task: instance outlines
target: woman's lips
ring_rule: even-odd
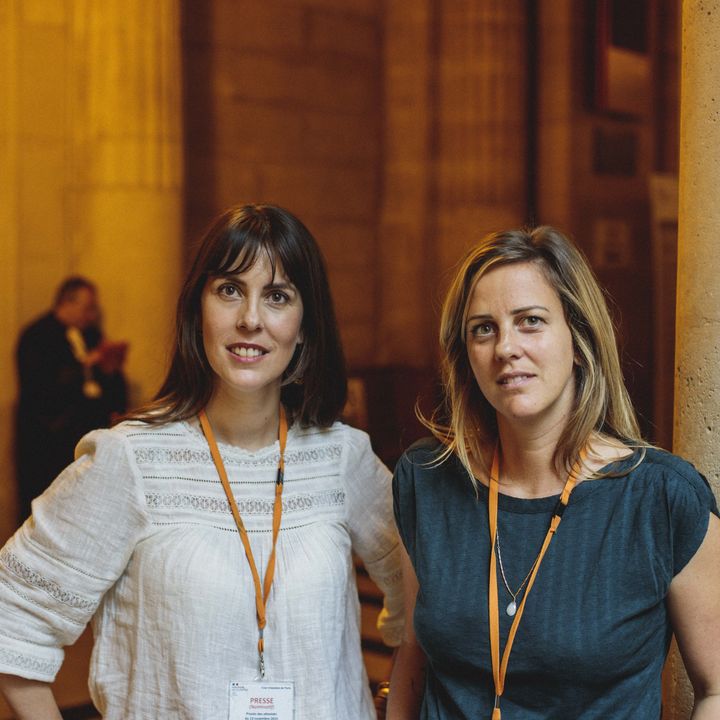
[[[505,373],[499,376],[496,382],[501,386],[510,388],[520,386],[535,377],[532,373],[514,372],[512,373]]]
[[[261,346],[252,344],[246,344],[235,344],[231,345],[227,348],[232,355],[243,360],[253,360],[266,355],[268,351]]]

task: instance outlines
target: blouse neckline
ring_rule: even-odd
[[[233,454],[252,459],[262,458],[279,453],[279,442],[277,437],[273,442],[261,448],[255,450],[251,450],[235,445],[217,440],[218,448],[224,453]],[[207,442],[200,426],[197,416],[193,417],[179,422],[185,430],[195,441],[207,446]],[[288,442],[294,434],[294,426],[288,427]]]

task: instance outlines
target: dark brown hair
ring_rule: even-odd
[[[127,417],[154,423],[185,419],[194,415],[207,405],[212,393],[214,375],[205,354],[201,333],[201,294],[208,279],[221,274],[244,272],[253,265],[260,253],[266,253],[274,273],[278,265],[299,291],[303,304],[302,332],[303,338],[283,376],[281,401],[294,420],[305,426],[329,426],[338,418],[346,400],[346,373],[343,355],[323,258],[315,239],[299,219],[287,210],[269,204],[253,204],[228,209],[212,224],[204,236],[184,284],[177,304],[175,349],[166,379],[152,402]]]
[[[79,289],[87,289],[94,293],[97,292],[95,284],[86,278],[78,275],[79,276],[71,276],[65,279],[60,285],[56,291],[54,302],[54,308],[57,308],[67,301],[73,300]]]

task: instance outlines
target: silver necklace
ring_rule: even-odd
[[[505,609],[508,616],[513,617],[517,611],[517,598],[522,591],[524,587],[531,575],[538,561],[537,556],[527,574],[518,588],[516,592],[513,593],[507,580],[502,561],[500,546],[499,527],[496,530],[496,540],[495,547],[503,583],[508,593],[512,599]]]

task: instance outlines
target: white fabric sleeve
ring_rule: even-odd
[[[76,448],[76,461],[63,471],[43,495],[34,501],[32,515],[0,551],[0,671],[35,680],[53,681],[64,657],[63,646],[71,644],[77,639],[95,611],[103,595],[123,572],[138,541],[150,526],[143,495],[140,475],[127,440],[119,430],[99,430],[86,435]]]
[[[393,647],[400,644],[404,621],[400,542],[393,514],[391,473],[372,451],[369,438],[364,432],[348,428],[348,451],[346,456],[344,473],[347,503],[347,520],[354,551],[363,561],[370,576],[384,594],[384,606],[377,621],[384,643]]]

